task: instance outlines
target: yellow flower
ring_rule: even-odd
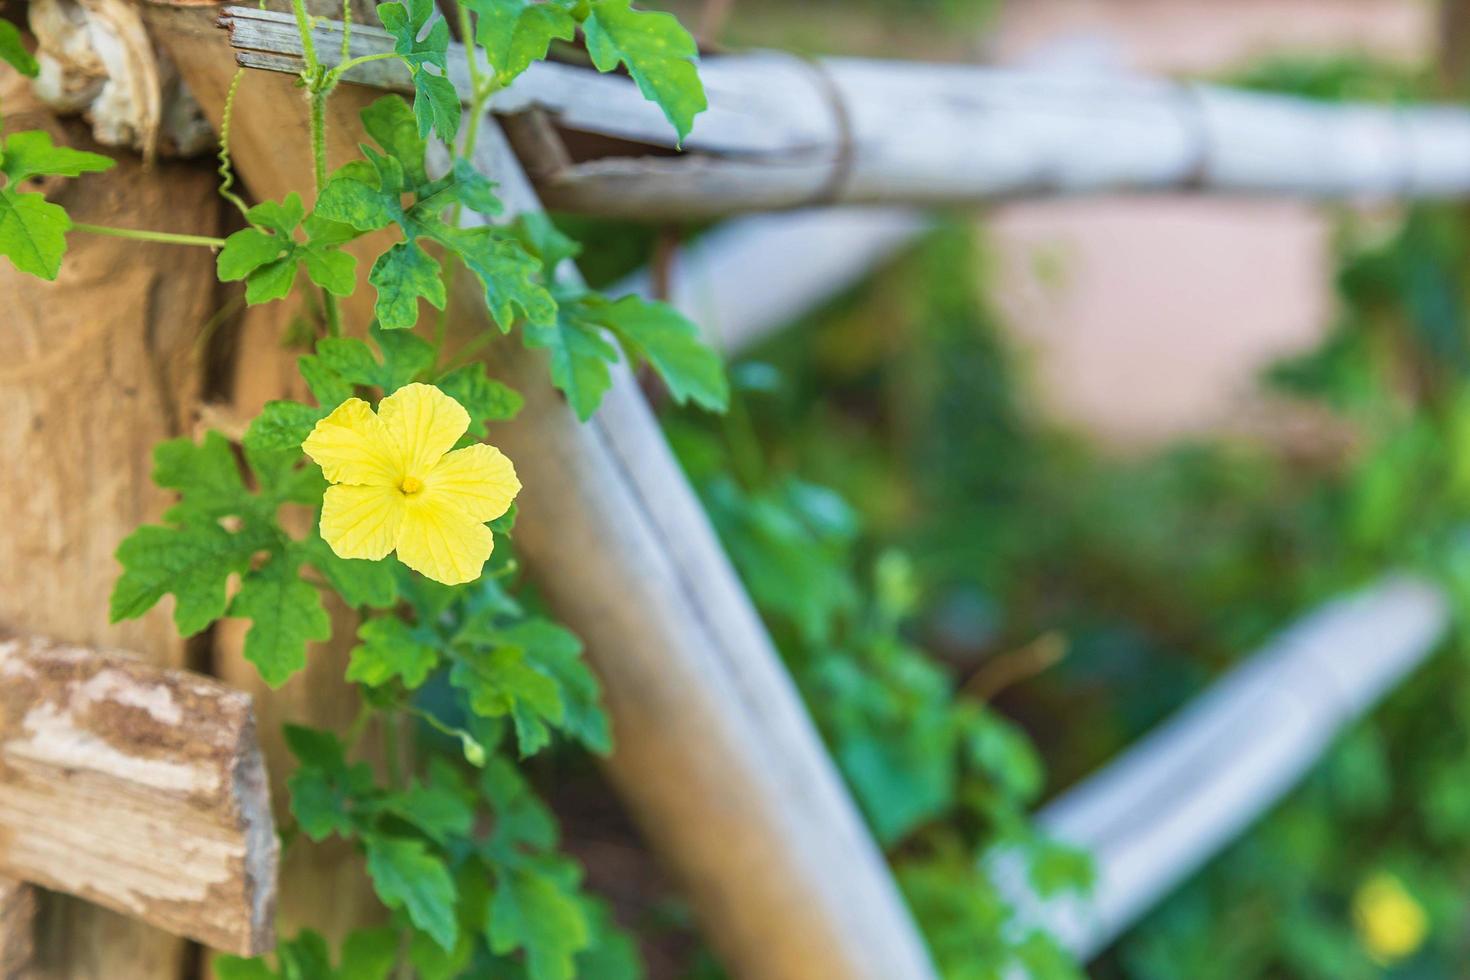
[[[450,451],[469,426],[469,415],[458,402],[431,385],[411,384],[382,399],[376,414],[363,399],[350,398],[317,424],[302,448],[320,466],[331,485],[325,493],[320,525],[321,537],[343,558],[380,560],[395,550],[402,563],[443,584],[459,584],[477,579],[494,546],[491,530],[484,523],[505,514],[520,488],[511,461],[494,447],[482,443]]]
[[[1376,961],[1385,964],[1409,956],[1421,946],[1428,932],[1428,923],[1426,913],[1395,875],[1381,872],[1372,876],[1357,889],[1353,901],[1353,915],[1360,939]]]

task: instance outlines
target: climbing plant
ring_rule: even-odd
[[[675,400],[721,412],[728,396],[723,368],[689,322],[665,304],[566,287],[553,273],[577,248],[540,216],[503,222],[495,185],[474,167],[480,117],[490,96],[579,30],[599,71],[625,70],[683,137],[705,105],[691,38],[671,15],[635,10],[627,0],[465,0],[453,10],[471,82],[463,94],[448,81],[450,25],[428,0],[382,4],[377,17],[396,40],[393,53],[349,57],[350,25],[343,24],[341,52],[319,51],[311,15],[294,0],[305,64],[299,79],[310,124],[311,186],[251,206],[235,191],[228,139],[236,77],[220,138],[221,195],[238,209],[245,227],[223,239],[83,224],[26,183],[41,176],[78,177],[110,168],[108,157],[55,145],[44,131],[0,131],[0,252],[20,271],[52,281],[62,272],[69,234],[88,233],[216,249],[219,280],[240,283],[250,306],[301,296],[310,327],[297,363],[312,400],[269,402],[236,444],[219,432],[164,442],[155,449],[153,480],[178,496],[160,524],[139,527],[117,550],[122,570],[110,602],[113,621],[140,616],[169,595],[179,633],[194,636],[225,617],[250,621],[243,652],[270,686],[282,685],[306,665],[310,644],[332,638],[327,593],[359,614],[347,676],[360,693],[361,710],[345,735],[292,725],[285,738],[299,765],[289,779],[291,823],[282,834],[291,848],[339,836],[358,847],[390,924],[352,933],[338,951],[310,930],[282,943],[271,959],[221,958],[215,968],[224,980],[457,976],[616,980],[643,974],[635,945],[614,926],[605,903],[582,890],[582,868],[558,849],[558,824],[522,773],[520,762],[562,739],[601,754],[611,750],[610,726],[577,638],[520,593],[513,546],[516,497],[523,493],[512,461],[484,440],[522,408],[521,395],[489,374],[473,353],[509,335],[550,353],[551,380],[583,420],[595,411],[620,356],[649,366]],[[330,171],[326,157],[326,101],[352,67],[387,57],[402,61],[413,79],[412,101],[385,96],[362,111],[362,156]],[[495,328],[450,357],[442,317],[457,275],[478,283]],[[365,276],[375,293],[371,323],[349,323],[340,303],[359,287],[358,257],[347,245],[389,228]],[[0,21],[0,57],[27,76],[39,69],[13,25]],[[360,760],[363,739],[375,728],[385,745],[382,770]],[[431,140],[445,147],[448,163],[437,170],[428,162]],[[472,121],[460,131],[462,101]]]

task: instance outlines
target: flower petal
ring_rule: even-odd
[[[424,480],[424,496],[426,500],[451,502],[468,517],[479,522],[492,520],[505,514],[521,487],[511,461],[495,447],[485,444],[475,444],[468,447],[450,452],[441,458]]]
[[[409,567],[436,581],[451,585],[477,580],[493,548],[493,537],[489,528],[467,516],[456,507],[443,501],[436,502],[419,495],[406,499],[407,505],[397,544],[398,558]]]
[[[325,476],[330,482],[379,487],[396,487],[403,477],[402,455],[390,439],[388,431],[366,401],[351,397],[325,418],[319,421],[302,445],[303,451],[322,467]]]
[[[467,430],[469,423],[468,413],[459,403],[434,386],[417,383],[407,385],[381,400],[379,407],[379,416],[392,440],[402,452],[408,474],[422,480],[433,466]]]
[[[398,542],[407,509],[404,496],[396,487],[335,485],[325,491],[320,524],[321,536],[339,557],[377,560],[386,557]]]

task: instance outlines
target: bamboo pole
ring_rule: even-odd
[[[518,551],[556,614],[582,636],[604,685],[618,745],[608,770],[650,839],[678,873],[711,941],[735,976],[769,980],[928,980],[933,970],[882,861],[825,753],[790,680],[628,371],[620,370],[594,421],[581,425],[549,383],[544,355],[502,342],[492,351],[491,372],[520,390],[528,402],[517,422],[497,427],[494,440],[514,459],[525,487],[516,532]],[[210,43],[205,11],[153,8],[148,16],[169,47],[197,53],[179,66],[194,92],[212,91],[231,70],[222,35]],[[236,163],[254,193],[273,198],[302,185],[308,173],[295,142],[238,141]],[[535,208],[534,196],[492,121],[482,128],[482,159],[513,208]],[[329,154],[335,166],[356,153],[356,105],[376,94],[345,87],[329,105]],[[490,328],[477,287],[460,276],[450,325],[454,340],[464,341]],[[372,292],[364,290],[352,299],[362,314]]]
[[[1041,899],[1031,890],[1016,854],[998,851],[988,857],[994,878],[1027,925],[1047,930],[1084,961],[1096,955],[1241,833],[1296,785],[1343,730],[1392,689],[1434,650],[1449,626],[1448,600],[1436,586],[1411,576],[1389,576],[1376,584],[1313,610],[1114,760],[1042,809],[1037,820],[1042,832],[1093,855],[1097,881],[1090,896]]]
[[[538,63],[491,103],[501,115],[543,109],[559,129],[622,140],[612,156],[574,161],[540,139],[517,145],[544,201],[552,208],[647,220],[706,218],[735,212],[842,203],[965,204],[1024,196],[1180,190],[1312,197],[1458,197],[1470,193],[1470,113],[1452,108],[1337,104],[1136,77],[852,59],[807,60],[775,52],[705,58],[701,65],[711,108],[698,118],[681,155],[638,155],[634,144],[671,148],[674,135],[657,109],[644,101],[630,81],[567,65]],[[232,6],[224,12],[244,64],[277,68],[291,63],[300,46],[290,17]],[[383,60],[360,66],[347,76],[363,84],[402,90],[410,84],[400,65]],[[353,54],[392,50],[387,33],[364,27],[353,32]],[[336,51],[341,34],[327,23],[318,27],[318,50]],[[453,54],[450,78],[467,92],[459,54]]]

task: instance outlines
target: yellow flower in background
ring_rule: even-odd
[[[1353,915],[1359,937],[1374,959],[1383,965],[1409,956],[1421,946],[1428,932],[1428,920],[1425,912],[1396,876],[1381,872],[1372,876],[1359,887],[1353,898]]]
[[[430,384],[409,384],[381,400],[376,413],[363,399],[350,398],[317,424],[301,447],[321,468],[330,485],[325,494],[320,523],[321,537],[343,558],[380,560],[396,549],[399,561],[444,585],[476,580],[493,549],[493,535],[484,523],[504,515],[521,487],[510,460],[494,447],[480,443],[450,451],[469,426],[469,415],[459,403]]]

